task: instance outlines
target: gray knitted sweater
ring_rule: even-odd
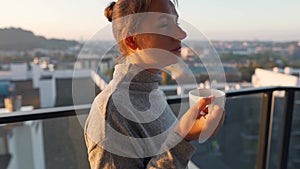
[[[92,105],[89,116],[86,122],[85,131],[85,136],[88,152],[90,165],[92,169],[98,169],[102,168],[109,169],[134,169],[155,168],[182,169],[186,168],[194,150],[192,146],[177,134],[173,132],[173,128],[177,120],[166,101],[164,94],[158,88],[158,84],[161,79],[159,75],[151,73],[131,64],[121,64],[116,66],[112,81],[108,85],[95,99]]]

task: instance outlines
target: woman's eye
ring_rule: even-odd
[[[169,27],[168,26],[168,24],[166,22],[165,24],[161,24],[160,27],[161,28]]]

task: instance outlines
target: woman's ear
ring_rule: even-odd
[[[135,40],[134,36],[128,36],[125,40],[126,45],[132,50],[134,51],[139,48],[138,47],[138,46]]]

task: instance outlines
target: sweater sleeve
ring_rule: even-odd
[[[88,148],[88,157],[91,169],[122,169],[129,168],[127,169],[134,168],[138,169],[140,168],[144,168],[144,166],[143,159],[133,158],[123,157],[112,153],[107,151],[102,147],[98,144],[94,142],[89,138],[85,136],[87,148]]]
[[[86,135],[86,142],[88,149],[89,160],[91,169],[121,169],[125,168],[146,169],[185,169],[193,153],[194,149],[189,143],[185,141],[181,141],[181,142],[171,149],[158,155],[154,156],[150,158],[131,158],[119,156],[115,154],[111,153],[107,151],[97,144],[90,140]]]
[[[194,153],[195,149],[192,145],[183,139],[178,135],[176,133],[172,133],[171,135],[170,133],[170,137],[177,137],[173,140],[180,139],[182,139],[182,141],[172,148],[168,150],[167,151],[153,157],[151,159],[147,166],[147,169],[166,169],[164,168],[173,169],[184,169],[187,167],[188,163],[191,158],[193,153]],[[166,144],[171,144],[171,142],[167,142]],[[164,145],[162,146],[167,146],[168,148],[168,145]]]

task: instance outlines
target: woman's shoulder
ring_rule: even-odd
[[[106,108],[108,104],[110,96],[111,96],[111,91],[109,90],[104,90],[98,94],[95,98],[91,106],[91,108],[89,114],[85,123],[85,133],[90,137],[96,142],[103,139],[104,138],[105,122],[105,121],[107,114]]]
[[[121,94],[120,95],[120,91],[117,90],[119,89],[114,89],[114,90],[108,87],[107,88],[98,94],[95,98],[92,104],[89,115],[89,119],[93,119],[93,120],[98,119],[100,118],[94,118],[100,116],[105,119],[107,119],[108,116],[114,116],[118,115],[118,109],[122,108],[123,106],[127,107],[125,106],[127,105],[117,104],[118,106],[114,105],[116,104],[116,98],[119,99]]]

